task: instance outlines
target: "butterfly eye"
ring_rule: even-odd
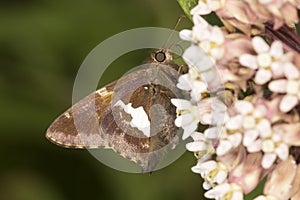
[[[164,52],[157,52],[155,55],[155,57],[156,61],[160,62],[164,62],[166,58],[166,56]]]

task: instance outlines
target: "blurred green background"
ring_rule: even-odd
[[[204,199],[199,176],[191,172],[190,167],[196,163],[192,154],[187,152],[179,159],[170,166],[155,172],[151,176],[139,174],[127,174],[104,166],[95,159],[85,150],[73,150],[60,148],[50,143],[44,136],[46,129],[57,116],[71,105],[72,90],[73,84],[77,71],[86,55],[99,43],[109,37],[122,31],[138,27],[153,26],[163,27],[172,29],[178,18],[183,12],[175,0],[93,0],[79,1],[63,0],[59,1],[39,0],[13,0],[0,2],[0,102],[1,114],[0,153],[1,157],[0,172],[0,200],[7,200],[74,200],[78,199],[143,200],[184,200]],[[108,70],[103,84],[114,80],[127,70],[144,60],[143,55],[139,53],[139,57],[130,56],[114,63],[121,70]]]

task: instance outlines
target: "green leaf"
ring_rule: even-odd
[[[192,20],[192,15],[190,13],[191,9],[195,7],[198,3],[198,0],[177,0],[184,12],[187,17],[191,20]]]

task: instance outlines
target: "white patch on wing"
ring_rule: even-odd
[[[119,100],[115,105],[115,106],[119,106],[123,108],[125,112],[131,115],[132,119],[130,123],[131,126],[136,128],[143,132],[143,133],[146,137],[150,137],[150,122],[146,113],[142,106],[135,108],[133,108],[131,103],[128,103],[126,106],[123,101]]]

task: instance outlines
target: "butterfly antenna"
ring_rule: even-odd
[[[167,46],[167,45],[170,40],[176,31],[176,29],[183,18],[186,18],[186,15],[181,15],[177,20],[176,24],[174,25],[172,33],[170,35],[167,40],[164,44],[163,47],[165,49],[169,49],[165,47]],[[170,46],[172,46],[171,44]]]

